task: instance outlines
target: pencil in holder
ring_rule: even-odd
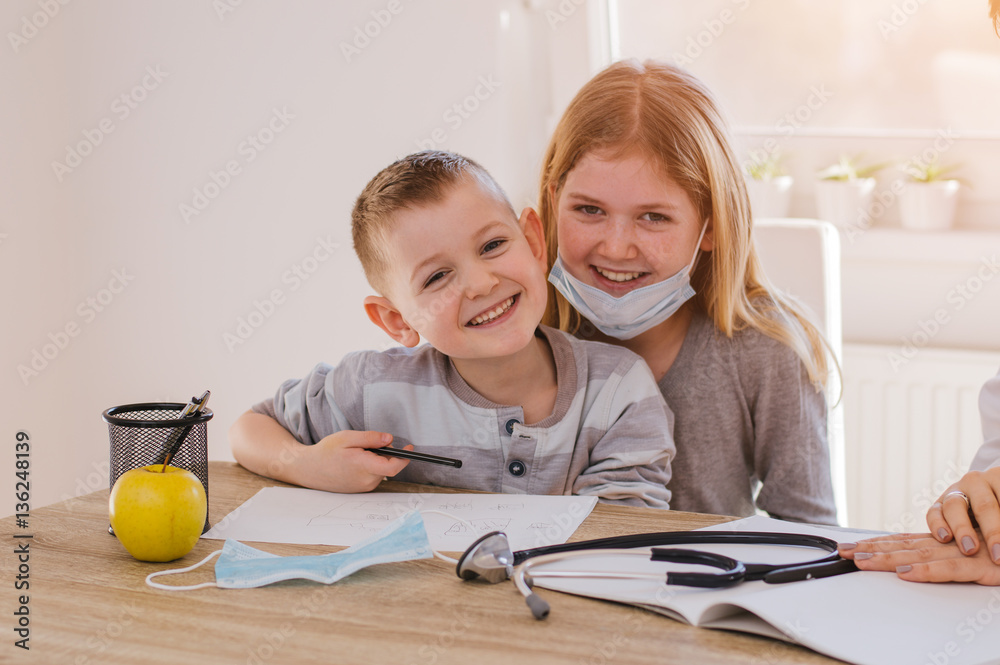
[[[207,423],[214,415],[210,409],[206,409],[196,416],[182,419],[178,417],[186,404],[162,402],[125,405],[107,409],[101,415],[109,426],[110,451],[109,490],[113,488],[115,483],[121,475],[130,470],[163,463],[172,433],[191,427],[179,450],[170,461],[170,466],[189,470],[200,480],[204,488],[207,500],[209,496],[208,469]],[[207,511],[203,533],[210,529]]]

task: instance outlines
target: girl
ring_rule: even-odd
[[[671,483],[673,509],[745,516],[759,508],[778,518],[819,523],[836,523],[826,435],[827,407],[822,389],[828,371],[823,339],[815,327],[787,300],[767,285],[752,244],[750,209],[744,181],[719,110],[709,91],[695,77],[664,63],[627,61],[613,64],[582,87],[565,112],[545,153],[538,209],[547,233],[552,286],[545,323],[578,335],[622,345],[641,355],[651,367],[666,401],[675,413],[674,433],[678,451]]]

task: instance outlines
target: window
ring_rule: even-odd
[[[831,3],[812,0],[704,0],[696,4],[684,0],[617,0],[620,57],[656,58],[674,62],[692,71],[716,91],[739,128],[767,129],[789,121],[787,115],[812,97],[811,117],[797,121],[802,131],[861,133],[912,134],[948,127],[965,135],[1000,135],[1000,42],[988,17],[988,0],[840,0]]]
[[[795,178],[791,215],[816,216],[812,179],[816,172],[836,161],[840,155],[862,156],[865,161],[898,164],[926,152],[937,143],[941,163],[961,165],[957,175],[966,183],[959,200],[957,227],[1000,230],[1000,189],[993,184],[1000,167],[1000,40],[989,17],[989,0],[726,0],[602,0],[608,8],[612,58],[654,58],[678,64],[698,76],[713,90],[731,120],[737,145],[745,158],[767,146],[785,156],[785,166]],[[887,227],[898,226],[899,211],[891,205],[875,225]],[[890,170],[882,174],[880,188],[901,175]]]

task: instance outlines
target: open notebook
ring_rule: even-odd
[[[841,576],[780,585],[751,582],[727,589],[710,590],[668,586],[655,581],[547,578],[536,579],[534,586],[639,606],[700,627],[744,631],[800,644],[816,651],[857,665],[883,665],[890,663],[973,665],[1000,663],[1000,588],[963,584],[928,585],[901,581],[893,574],[860,571]],[[714,530],[769,531],[816,534],[842,542],[860,540],[873,534],[791,523],[760,517],[753,517],[710,528]],[[823,551],[785,547],[700,546],[696,549],[716,551],[748,562],[789,563],[822,557]],[[622,570],[665,571],[670,564],[650,562],[639,556],[598,555],[552,565],[560,570]],[[556,610],[548,621],[559,621]]]

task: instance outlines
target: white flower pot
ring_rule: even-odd
[[[816,197],[818,217],[842,228],[868,228],[871,224],[871,205],[876,182],[875,178],[862,178],[853,180],[816,180]]]
[[[902,226],[907,229],[928,231],[945,230],[952,226],[960,185],[957,179],[931,182],[908,182],[900,194],[900,209]]]
[[[774,178],[763,180],[758,180],[751,178],[747,178],[746,183],[754,218],[783,218],[788,216],[790,207],[793,178],[789,176],[779,176]]]

